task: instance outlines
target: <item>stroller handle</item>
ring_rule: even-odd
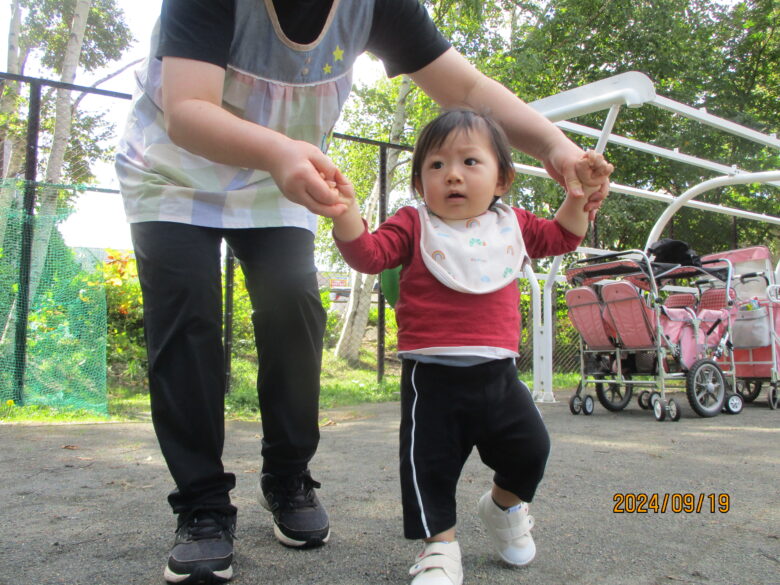
[[[747,279],[756,278],[762,278],[769,286],[770,282],[765,272],[761,271],[762,272],[753,272],[744,274],[739,276],[740,282],[744,283]]]

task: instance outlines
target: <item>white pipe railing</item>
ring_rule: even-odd
[[[767,172],[747,173],[732,176],[720,177],[703,182],[686,191],[674,200],[661,215],[652,229],[645,245],[645,250],[656,241],[671,218],[686,202],[707,191],[720,187],[739,184],[764,183],[780,180],[780,171],[771,171]]]
[[[541,309],[540,288],[536,277],[531,266],[527,264],[524,269],[524,273],[529,282],[531,289],[531,301],[532,323],[531,327],[533,348],[533,383],[534,387],[533,394],[534,398],[543,385],[542,376],[543,366],[542,368],[543,359],[542,354],[543,350],[541,341],[542,339],[542,322]]]

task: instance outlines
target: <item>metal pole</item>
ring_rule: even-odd
[[[30,275],[32,255],[33,227],[36,192],[38,141],[40,122],[41,85],[33,81],[30,85],[30,95],[28,115],[25,169],[25,186],[23,206],[22,233],[20,248],[19,283],[15,337],[15,364],[13,400],[18,404],[23,404],[24,398],[28,315],[30,302],[29,295]]]
[[[377,382],[383,381],[385,361],[385,298],[380,284],[378,295],[378,324],[377,347]],[[387,146],[383,145],[380,148],[379,200],[379,220],[380,224],[385,221],[387,213]]]
[[[224,314],[223,318],[224,326],[223,332],[224,342],[224,359],[225,393],[230,393],[231,377],[231,358],[232,354],[233,320],[233,314],[234,278],[235,270],[234,255],[230,246],[226,246],[225,271],[225,291]]]

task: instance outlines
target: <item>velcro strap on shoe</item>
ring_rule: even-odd
[[[417,562],[410,569],[409,574],[415,576],[427,570],[437,568],[442,570],[453,583],[459,583],[462,570],[459,549],[455,548],[448,543],[439,543],[435,542],[427,544],[424,550],[417,558]]]
[[[496,527],[495,530],[500,538],[505,541],[511,541],[527,535],[534,526],[534,517],[530,515],[526,515],[519,523],[510,526],[502,527]]]

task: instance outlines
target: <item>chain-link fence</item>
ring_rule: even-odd
[[[87,250],[66,247],[56,226],[65,219],[67,213],[50,216],[38,214],[30,216],[23,209],[25,183],[21,181],[4,181],[0,186],[0,200],[6,203],[0,212],[0,315],[2,330],[0,340],[0,400],[21,405],[39,405],[84,409],[107,414],[106,368],[106,300],[99,257]]]

